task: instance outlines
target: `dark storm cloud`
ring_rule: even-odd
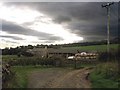
[[[65,28],[68,28],[70,31],[71,32],[83,37],[84,38],[89,40],[90,39],[92,40],[93,38],[97,40],[100,39],[106,38],[107,32],[107,15],[106,8],[102,8],[101,5],[102,4],[107,4],[104,2],[105,3],[99,2],[65,2],[56,2],[50,3],[48,2],[44,3],[36,2],[38,3],[33,2],[35,3],[7,3],[7,5],[13,5],[20,8],[21,7],[26,6],[32,9],[38,10],[39,12],[43,13],[48,16],[52,18],[53,22],[60,24],[64,26],[64,22],[65,24]],[[111,9],[110,22],[110,32],[111,37],[114,37],[118,35],[117,33],[118,31],[118,4],[117,2],[112,5],[110,11]],[[95,35],[97,36],[94,36]]]
[[[101,23],[103,24],[92,24],[94,23],[90,24],[92,23],[87,24],[86,22],[86,24],[76,23],[72,23],[72,26],[71,24],[67,27],[70,28],[71,28],[71,32],[74,33],[75,33],[82,36],[83,35],[87,35],[85,36],[89,35],[93,36],[91,35],[96,35],[101,36],[99,35],[104,36],[108,35],[107,34],[107,26],[106,22]],[[112,36],[113,36],[117,35],[118,31],[118,25],[115,21],[116,24],[112,24],[110,28],[111,37]]]
[[[51,40],[62,40],[62,38],[55,36],[54,36],[51,34],[40,32],[30,29],[20,26],[14,23],[3,20],[2,21],[2,31],[12,34],[18,34],[31,36],[35,36],[39,38],[39,39],[43,39],[44,41],[44,39]],[[15,37],[14,36],[14,38],[15,38]],[[18,38],[17,37],[17,39],[18,39]]]
[[[60,24],[64,22],[65,23],[72,21],[71,20],[71,18],[67,16],[59,16],[54,19],[52,20],[55,22]]]
[[[1,35],[0,37],[3,38],[11,38],[15,40],[23,40],[25,39],[14,36],[11,36]]]
[[[7,33],[14,34],[20,34],[24,35],[37,36],[37,37],[42,36],[40,37],[46,36],[50,36],[50,34],[40,32],[30,29],[20,26],[14,23],[3,20],[2,21],[2,31],[9,32]]]

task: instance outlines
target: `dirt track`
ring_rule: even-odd
[[[85,78],[88,72],[90,72],[90,69],[86,68],[76,70],[66,69],[60,69],[54,68],[56,69],[51,69],[40,71],[35,71],[31,73],[28,77],[29,77],[28,80],[29,80],[28,87],[29,88],[90,88],[90,84],[89,80],[86,80]]]

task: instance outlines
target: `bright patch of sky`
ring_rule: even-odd
[[[0,15],[0,19],[12,22],[23,27],[34,30],[41,32],[47,33],[56,36],[63,38],[63,40],[57,41],[57,40],[53,43],[44,43],[45,44],[56,44],[67,43],[71,43],[83,40],[83,37],[80,37],[75,34],[69,32],[69,30],[64,28],[62,25],[54,23],[51,18],[38,11],[31,9],[27,7],[23,7],[19,8],[14,6],[8,7],[1,3],[0,6],[0,10],[1,14]],[[43,41],[44,40],[39,40],[37,36],[36,37],[34,36],[30,36],[18,34],[10,34],[6,32],[1,32],[1,36],[2,35],[19,37],[25,40],[18,40],[10,39],[2,37],[2,41],[3,43],[1,44],[4,44],[0,46],[0,48],[8,46],[17,46],[18,44],[20,45],[24,45],[33,44],[32,41],[37,43],[34,43],[35,44],[41,44],[42,43],[43,44]],[[5,42],[4,40],[12,41],[11,42],[11,43],[9,42]],[[29,24],[27,25],[24,23],[31,23],[29,26]],[[13,42],[17,42],[16,43],[12,43],[13,40]],[[46,41],[45,39],[44,41]],[[38,41],[38,42],[38,43],[37,42]]]

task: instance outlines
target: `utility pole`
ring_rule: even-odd
[[[107,47],[108,59],[109,61],[109,54],[110,48],[109,50],[110,38],[110,6],[114,4],[114,2],[110,2],[112,3],[108,3],[104,5],[102,5],[102,7],[107,9]]]

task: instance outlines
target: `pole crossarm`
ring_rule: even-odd
[[[106,5],[102,5],[102,7],[109,7],[109,6],[114,4],[114,2],[110,2],[112,3],[107,3]]]

